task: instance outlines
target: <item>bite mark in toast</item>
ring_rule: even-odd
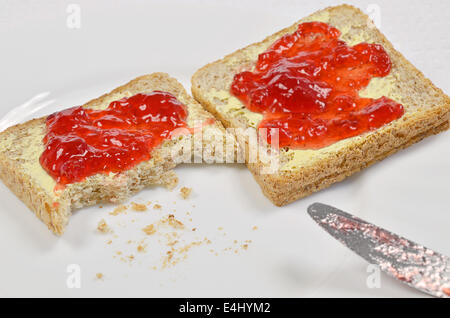
[[[166,141],[160,146],[153,150],[151,159],[140,163],[131,169],[118,173],[101,173],[88,177],[82,181],[69,184],[61,191],[54,192],[56,182],[44,170],[39,163],[39,159],[44,149],[43,139],[46,132],[45,122],[46,116],[13,126],[0,133],[0,177],[3,181],[55,234],[59,235],[63,233],[73,209],[96,204],[102,202],[111,202],[115,203],[123,201],[146,186],[155,185],[163,185],[169,188],[174,187],[177,183],[177,177],[173,170],[178,162],[173,149],[182,142],[191,141],[192,135],[183,135]],[[113,101],[140,93],[149,93],[157,90],[171,93],[181,102],[187,106],[188,112],[187,125],[193,128],[197,123],[207,121],[212,124],[205,125],[203,129],[203,138],[200,142],[204,145],[211,141],[207,137],[219,133],[224,134],[223,126],[214,120],[213,116],[203,109],[193,98],[188,95],[180,83],[164,73],[155,73],[139,77],[105,95],[86,103],[83,107],[94,109],[104,109]]]

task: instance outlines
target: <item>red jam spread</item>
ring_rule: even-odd
[[[259,56],[253,71],[245,71],[235,75],[231,88],[231,93],[243,102],[250,111],[262,113],[263,117],[257,128],[279,128],[279,147],[289,147],[295,149],[318,149],[347,138],[356,136],[376,129],[401,117],[404,113],[403,106],[386,97],[375,99],[360,97],[358,92],[367,86],[373,77],[386,77],[391,69],[391,60],[381,45],[375,44],[361,43],[354,46],[349,46],[339,38],[341,34],[339,30],[325,23],[313,22],[300,24],[296,32],[283,36],[266,51]],[[271,142],[270,133],[267,142]]]
[[[139,163],[150,159],[152,150],[165,140],[171,137],[171,132],[178,128],[187,128],[186,119],[188,114],[187,108],[170,93],[155,91],[148,94],[137,94],[131,97],[112,102],[105,110],[96,110],[79,107],[74,107],[50,115],[46,121],[47,132],[44,139],[45,149],[40,158],[41,165],[56,181],[59,185],[63,185],[80,181],[89,176],[99,173],[120,172],[131,168]]]

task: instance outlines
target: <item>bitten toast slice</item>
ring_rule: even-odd
[[[54,233],[59,235],[63,233],[73,209],[96,204],[102,202],[111,202],[115,203],[123,201],[147,185],[164,185],[170,188],[176,185],[177,181],[176,174],[172,170],[177,163],[186,160],[178,156],[187,155],[176,150],[182,143],[194,146],[192,134],[178,136],[166,141],[161,145],[153,150],[151,159],[140,163],[133,168],[119,173],[98,174],[88,177],[83,181],[69,184],[61,191],[54,191],[56,182],[40,165],[39,158],[44,150],[43,140],[46,129],[45,122],[47,117],[42,117],[8,128],[0,134],[0,177],[3,181]],[[139,77],[105,95],[86,103],[83,107],[95,109],[105,109],[111,102],[140,93],[149,93],[156,90],[172,93],[180,102],[187,106],[188,112],[187,123],[189,127],[195,127],[200,123],[208,123],[203,125],[203,138],[200,142],[205,149],[213,140],[215,135],[224,133],[223,126],[218,122],[191,97],[186,92],[180,83],[164,73],[155,73]]]
[[[286,148],[280,150],[280,168],[274,173],[263,173],[264,164],[260,162],[247,162],[248,167],[261,187],[264,193],[274,204],[281,206],[297,200],[329,186],[378,161],[431,135],[448,129],[450,114],[450,99],[397,51],[379,30],[373,25],[368,16],[358,9],[348,5],[342,5],[321,10],[270,36],[261,42],[250,45],[229,55],[222,59],[202,67],[192,76],[192,93],[195,98],[227,127],[256,129],[263,114],[251,112],[237,98],[230,94],[230,88],[234,75],[243,71],[252,70],[260,54],[267,50],[274,42],[284,35],[296,31],[299,23],[316,21],[327,23],[341,31],[340,39],[352,46],[362,42],[382,44],[392,61],[392,68],[388,76],[381,78],[373,78],[367,87],[359,93],[361,97],[379,98],[385,96],[403,105],[406,112],[402,117],[376,130],[355,137],[342,140],[331,145],[317,150],[297,150]],[[241,148],[248,148],[248,144],[241,144]],[[245,140],[238,132],[238,139]]]

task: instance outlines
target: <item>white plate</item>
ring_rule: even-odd
[[[334,205],[446,254],[450,254],[449,212],[450,134],[445,133],[420,143],[328,189],[283,208],[274,207],[264,196],[248,171],[241,165],[220,166],[188,165],[177,168],[181,185],[194,188],[190,200],[181,200],[177,190],[172,192],[159,188],[145,190],[131,200],[137,202],[158,201],[164,208],[140,214],[132,212],[124,216],[109,216],[112,206],[82,209],[74,214],[63,238],[56,237],[0,182],[0,296],[307,296],[414,297],[423,295],[383,275],[379,288],[368,288],[366,281],[372,277],[365,262],[332,239],[306,215],[306,206],[316,201]],[[14,2],[0,4],[0,37],[2,41],[2,56],[0,60],[2,97],[0,115],[4,116],[17,106],[33,100],[0,123],[3,127],[85,102],[139,75],[156,71],[164,71],[179,79],[188,90],[190,76],[201,66],[267,35],[318,9],[336,3],[332,1],[125,1],[112,4],[108,1],[77,1],[81,12],[81,29],[71,29],[66,26],[68,2]],[[444,91],[450,92],[448,36],[450,3],[446,1],[427,3],[420,1],[377,1],[382,29],[393,43]],[[183,239],[191,241],[194,234],[211,240],[212,244],[191,248],[186,259],[171,268],[152,270],[153,266],[161,266],[161,255],[167,251],[165,244],[151,241],[147,253],[136,253],[136,245],[125,242],[143,237],[140,228],[171,212],[190,227],[197,227],[197,232],[183,234]],[[81,270],[81,288],[67,288],[69,264],[77,264]],[[105,243],[113,235],[96,233],[95,228],[100,218],[105,218],[118,236],[110,246]],[[233,241],[253,240],[246,251],[239,247],[239,254],[223,249],[234,245]],[[126,263],[114,257],[116,251],[136,255],[136,260]],[[366,10],[371,1],[360,1],[355,4]],[[99,271],[105,275],[101,281],[94,278]]]

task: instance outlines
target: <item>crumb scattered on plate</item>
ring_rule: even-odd
[[[151,225],[148,225],[142,229],[147,235],[151,235],[155,233],[156,233],[156,229],[154,225],[153,224],[149,224]]]
[[[143,252],[147,251],[146,250],[147,245],[145,244],[139,244],[137,247],[137,251],[142,253]]]
[[[97,226],[97,230],[102,233],[105,233],[110,232],[110,228],[109,227],[104,219],[101,219],[98,224]]]
[[[108,213],[111,215],[114,215],[115,216],[120,214],[121,213],[125,212],[127,210],[127,206],[123,205],[120,205],[114,209],[113,212]]]
[[[122,243],[133,246],[134,254],[129,254],[129,248],[126,248],[127,252],[118,251],[114,252],[113,258],[131,264],[142,259],[144,253],[147,255],[156,249],[151,248],[151,251],[147,251],[147,247],[156,244],[163,245],[163,251],[161,255],[161,265],[152,267],[155,269],[160,266],[161,269],[174,266],[187,258],[190,250],[195,247],[203,245],[208,245],[212,244],[211,240],[206,237],[203,239],[198,236],[199,229],[192,224],[191,212],[185,212],[186,218],[183,222],[175,217],[177,214],[175,209],[171,209],[172,211],[156,220],[152,223],[142,228],[141,237],[132,240],[127,238]],[[148,201],[143,204],[132,202],[128,205],[121,205],[116,207],[110,215],[128,214],[128,211],[146,211],[150,208],[157,209],[162,211],[162,205]],[[219,249],[227,253],[240,254],[240,252],[249,249],[250,240],[242,241],[234,240],[230,240],[231,246]],[[111,232],[113,240],[119,237],[109,227],[103,218],[98,225],[98,230],[104,233]],[[180,195],[185,199],[192,193],[190,188],[183,187],[180,191]],[[216,227],[220,232],[222,237],[226,235],[223,226]],[[126,221],[121,221],[117,224],[121,226],[121,222],[134,223],[137,219],[133,218]],[[217,257],[220,251],[216,249],[210,249],[211,253]],[[112,238],[105,242],[109,245],[113,243]],[[258,226],[253,226],[252,229],[256,230]],[[103,274],[99,273],[101,278]]]
[[[180,193],[183,199],[187,199],[190,195],[192,191],[192,189],[187,187],[183,187],[180,189]]]
[[[172,227],[176,229],[184,229],[184,225],[181,221],[177,220],[173,214],[169,214],[167,218],[166,219],[162,219],[160,222],[164,224],[165,223],[167,223]]]
[[[139,212],[142,212],[147,210],[147,206],[144,204],[133,203],[135,202],[131,203],[131,206],[132,210]]]

